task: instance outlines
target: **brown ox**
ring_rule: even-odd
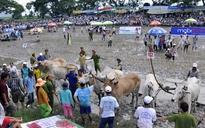
[[[113,83],[112,80],[107,79],[104,83],[104,87],[109,85],[110,86],[112,87],[112,95],[117,98],[117,99],[120,105],[123,99],[123,96],[128,95],[131,93],[132,93],[132,99],[131,104],[135,103],[134,102],[134,94],[136,97],[136,103],[135,107],[137,107],[138,101],[138,92],[140,87],[141,81],[141,80],[138,75],[137,75],[133,73],[130,73],[124,77],[120,79],[121,78],[116,78],[117,82]]]

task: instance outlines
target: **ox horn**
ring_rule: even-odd
[[[178,86],[177,83],[175,83],[176,87]]]

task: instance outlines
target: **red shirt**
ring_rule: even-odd
[[[2,128],[6,128],[6,124],[7,125],[11,123],[11,119],[9,118],[7,118],[5,117],[2,124]]]
[[[5,103],[5,102],[2,96],[2,92],[3,93],[6,95],[7,101],[8,103],[10,100],[8,96],[8,89],[6,85],[6,82],[3,80],[1,80],[0,83],[0,99],[4,105]]]

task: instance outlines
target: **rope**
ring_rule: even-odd
[[[164,89],[158,81],[156,77],[153,65],[151,56],[150,59],[150,61],[152,69],[153,74],[156,81],[160,88],[165,92],[170,94],[174,94]]]

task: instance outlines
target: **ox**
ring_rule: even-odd
[[[145,82],[144,84],[140,86],[139,95],[140,96],[142,95],[143,97],[148,95],[152,97],[154,99],[152,103],[152,106],[155,107],[156,102],[156,98],[160,90],[158,83],[157,83],[153,74],[148,74],[148,76],[147,74],[145,78]]]
[[[134,102],[134,94],[136,97],[136,103],[135,108],[137,107],[138,101],[138,92],[140,87],[141,81],[141,80],[138,75],[137,75],[133,73],[129,73],[129,74],[122,78],[116,78],[117,83],[113,83],[112,80],[108,79],[105,81],[103,86],[108,86],[108,85],[112,87],[112,95],[117,98],[117,99],[120,105],[123,99],[123,96],[127,95],[131,93],[132,93],[132,99],[131,104],[135,103]]]
[[[39,62],[38,63],[38,67],[41,71],[42,72],[47,73],[48,71],[51,75],[53,83],[56,79],[60,80],[58,79],[65,79],[65,75],[71,70],[69,69],[75,69],[76,72],[78,69],[76,65],[72,64],[67,64],[65,60],[61,58],[57,58],[53,60],[46,60]],[[56,85],[55,87],[57,87]]]
[[[172,99],[170,100],[173,102],[177,100],[178,100],[178,104],[179,106],[180,102],[186,102],[189,106],[188,113],[190,113],[191,109],[192,102],[194,102],[194,113],[196,110],[196,102],[198,98],[200,91],[199,79],[198,79],[194,77],[192,78],[188,78],[188,80],[186,84],[187,85],[178,85],[175,83],[177,87],[176,87],[174,95]]]
[[[77,66],[76,66],[73,64],[67,64],[65,60],[61,58],[57,58],[53,60],[46,60],[38,63],[40,64],[38,66],[41,71],[45,73],[49,72],[51,74],[52,80],[53,78],[56,79],[65,79],[65,75],[69,72],[70,69],[75,69],[76,72],[78,70]]]

